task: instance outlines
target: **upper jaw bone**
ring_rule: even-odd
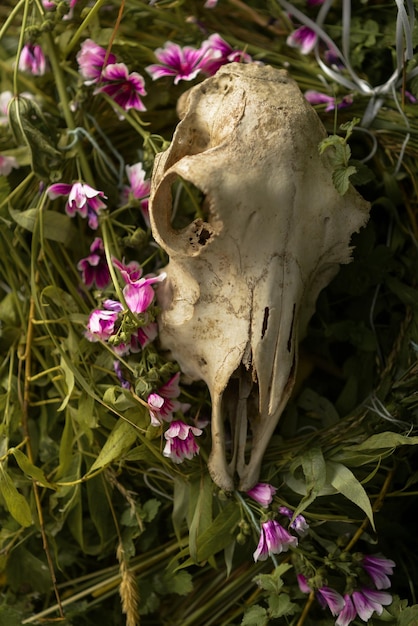
[[[368,221],[369,204],[351,187],[343,197],[334,188],[327,154],[320,156],[317,146],[327,135],[318,117],[287,73],[265,66],[232,63],[221,68],[216,75],[193,88],[181,100],[181,118],[169,149],[157,157],[152,179],[150,218],[154,238],[168,254],[167,279],[158,287],[157,296],[162,310],[159,320],[161,346],[168,350],[189,378],[207,382],[212,402],[212,450],[208,464],[213,480],[226,492],[237,488],[246,491],[257,482],[264,453],[293,388],[297,363],[298,344],[314,311],[317,296],[336,274],[339,264],[351,262],[350,237]],[[184,229],[176,230],[171,226],[172,208],[171,186],[179,176],[203,192],[209,214],[206,220],[196,219]],[[236,397],[230,410],[232,449],[228,449],[224,420],[228,402],[234,392]]]

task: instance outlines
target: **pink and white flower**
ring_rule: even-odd
[[[215,33],[210,36],[207,40],[202,43],[201,49],[207,52],[203,58],[201,64],[201,69],[205,74],[214,75],[220,67],[228,63],[235,62],[242,62],[247,63],[252,62],[252,57],[248,54],[241,50],[234,50],[219,34]]]
[[[95,189],[84,183],[78,182],[73,184],[57,183],[50,186],[47,190],[48,195],[51,199],[55,199],[61,196],[67,196],[68,198],[65,208],[66,213],[73,218],[77,213],[82,217],[88,219],[89,227],[94,230],[98,228],[98,218],[99,212],[107,206],[102,202],[101,198],[106,198],[103,192]]]
[[[269,520],[261,524],[261,532],[259,542],[256,550],[253,555],[254,561],[261,560],[263,561],[273,554],[279,554],[287,551],[291,547],[296,547],[298,543],[298,539],[290,534],[288,531],[275,520]]]
[[[340,102],[338,103],[335,97],[313,90],[307,90],[304,94],[304,96],[309,103],[313,105],[320,104],[326,104],[325,112],[329,112],[334,110],[335,108],[340,109],[345,108],[351,105],[353,101],[352,96],[348,95],[344,96]]]
[[[164,48],[157,48],[154,53],[159,63],[150,65],[145,68],[152,78],[154,80],[167,76],[174,76],[174,84],[178,84],[180,80],[184,80],[189,81],[194,79],[201,70],[204,58],[208,53],[206,48],[195,49],[189,46],[181,47],[177,44],[169,41],[164,44]]]
[[[121,356],[140,352],[144,347],[155,339],[158,333],[158,325],[154,321],[138,328],[130,334],[129,340],[113,346],[115,353]]]
[[[104,289],[110,282],[111,278],[104,251],[103,241],[100,237],[96,237],[90,247],[91,254],[79,261],[76,268],[82,273],[82,280],[86,287],[91,287],[94,283],[98,289]]]
[[[110,337],[114,335],[116,331],[116,327],[115,325],[119,317],[119,313],[122,309],[122,305],[115,301],[108,300],[104,304],[105,309],[97,309],[91,312],[89,318],[87,325],[86,337],[93,342],[100,341],[108,341]]]
[[[0,175],[8,176],[11,173],[12,169],[17,169],[20,167],[15,157],[10,156],[0,155]]]
[[[357,612],[352,600],[351,596],[348,594],[344,594],[344,606],[339,614],[337,619],[334,626],[347,626],[357,617]]]
[[[119,270],[126,284],[123,290],[123,294],[127,305],[131,312],[138,314],[145,312],[153,301],[155,293],[151,285],[161,282],[166,278],[166,274],[162,272],[159,276],[152,275],[142,278],[142,268],[134,261],[127,265],[113,258],[113,263]]]
[[[140,96],[146,96],[145,83],[143,77],[136,72],[129,73],[127,66],[123,63],[113,63],[106,65],[102,72],[100,83],[93,93],[105,93],[115,101],[120,107],[126,111],[133,109],[141,111],[147,110],[142,101]]]
[[[199,451],[199,447],[195,440],[195,437],[200,436],[203,431],[199,428],[192,426],[186,424],[180,420],[172,422],[164,435],[166,442],[163,452],[164,456],[169,458],[176,464],[182,463],[186,459],[192,459]]]
[[[323,586],[317,590],[316,594],[318,599],[320,603],[323,607],[328,606],[333,616],[337,615],[341,612],[344,607],[345,603],[344,599],[339,592],[327,586]]]
[[[307,26],[301,26],[295,30],[288,36],[286,41],[287,45],[291,47],[300,49],[301,54],[306,55],[312,51],[316,44],[318,39],[317,35],[314,30]]]
[[[18,69],[36,76],[41,76],[45,74],[47,68],[47,64],[45,56],[41,47],[39,44],[28,43],[23,46],[19,59],[18,65]]]
[[[267,483],[257,483],[253,488],[247,491],[247,495],[257,502],[262,506],[266,508],[270,505],[277,490],[276,488],[271,485]]]
[[[293,521],[291,522],[289,527],[294,530],[301,536],[305,535],[309,528],[309,526],[304,516],[302,515],[297,515]],[[289,519],[292,520],[294,513],[292,510],[282,505],[279,509],[280,513],[285,516]]]
[[[146,179],[146,175],[141,162],[139,162],[132,165],[129,165],[125,168],[129,183],[130,184],[123,187],[121,195],[121,203],[126,204],[131,200],[139,201],[140,208],[145,221],[148,227],[150,225],[148,207],[148,199],[150,192],[150,180]]]
[[[82,44],[80,50],[77,55],[77,60],[79,67],[79,71],[86,85],[90,85],[96,83],[101,79],[103,68],[109,64],[113,64],[116,63],[116,56],[105,49],[98,45],[92,39],[87,39]]]
[[[378,590],[386,589],[391,586],[391,582],[387,575],[393,575],[393,569],[397,564],[393,561],[382,556],[372,555],[365,555],[362,561],[362,566],[371,579],[373,583]]]
[[[361,590],[352,592],[352,600],[357,613],[360,618],[366,622],[367,622],[375,611],[379,615],[381,615],[383,611],[383,606],[390,605],[392,602],[392,597],[388,592],[374,590],[366,588],[362,588]]]
[[[176,399],[180,394],[179,381],[180,373],[178,372],[156,392],[149,395],[147,399],[151,420],[151,424],[154,426],[158,426],[163,422],[161,421],[171,422],[176,411],[180,411],[184,412],[190,408],[190,404],[182,404]]]

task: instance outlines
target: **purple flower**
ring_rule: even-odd
[[[150,225],[148,207],[148,197],[150,193],[150,180],[145,178],[146,175],[142,163],[138,162],[130,166],[125,167],[129,183],[129,186],[124,186],[121,194],[121,201],[123,204],[127,204],[131,198],[139,201],[141,211],[145,221],[148,226]]]
[[[379,615],[381,615],[383,611],[383,606],[390,605],[392,601],[392,597],[389,593],[382,591],[378,591],[366,588],[363,588],[359,591],[354,591],[352,594],[352,600],[357,613],[361,619],[367,622],[375,611]]]
[[[45,56],[40,45],[29,43],[23,46],[19,59],[18,68],[21,71],[29,72],[33,75],[40,76],[45,74],[47,66]]]
[[[309,528],[309,526],[306,521],[303,515],[297,515],[295,519],[290,523],[290,528],[294,530],[301,536],[305,534]],[[294,514],[292,510],[282,505],[279,509],[280,513],[285,516],[292,520]]]
[[[91,312],[87,325],[86,337],[91,341],[94,342],[101,340],[106,342],[111,336],[115,334],[115,324],[119,317],[119,313],[122,309],[122,305],[114,301],[107,301],[104,303],[105,309],[101,310],[97,309]],[[106,303],[111,303],[119,305],[119,309],[115,305],[112,310],[109,304],[106,307]]]
[[[345,603],[343,598],[340,593],[333,589],[326,586],[324,586],[317,590],[317,597],[320,603],[323,607],[328,606],[333,616],[335,616],[339,614],[343,608]]]
[[[323,4],[324,0],[306,0],[307,6],[310,7],[318,6]]]
[[[109,285],[111,279],[104,251],[103,241],[100,237],[96,237],[90,247],[90,255],[80,260],[77,265],[77,269],[82,273],[82,280],[86,287],[90,287],[94,283],[98,289],[103,289]]]
[[[313,49],[317,41],[317,36],[314,30],[307,26],[301,26],[294,31],[288,36],[286,41],[287,45],[291,47],[300,49],[301,54],[306,55],[310,53]]]
[[[159,426],[162,421],[171,422],[173,418],[173,413],[180,410],[184,412],[190,408],[190,404],[182,404],[178,401],[174,399],[180,395],[179,381],[180,373],[178,372],[155,393],[151,393],[147,399],[151,420],[151,424],[154,426]]]
[[[80,50],[77,55],[77,60],[79,67],[79,71],[86,85],[90,85],[96,83],[100,80],[104,66],[116,63],[116,55],[109,53],[105,49],[98,45],[92,39],[87,39],[82,44]]]
[[[65,208],[67,214],[73,218],[77,212],[81,217],[88,218],[89,227],[94,230],[98,228],[98,215],[100,210],[107,206],[99,198],[106,198],[102,192],[94,189],[85,183],[78,182],[73,184],[57,183],[50,186],[47,190],[48,196],[52,199],[62,196],[69,196]]]
[[[393,569],[397,564],[393,561],[380,556],[372,555],[368,555],[363,557],[362,564],[363,568],[370,577],[373,583],[378,590],[386,589],[391,586],[391,582],[387,576],[393,574]]]
[[[164,44],[164,48],[159,48],[155,50],[155,55],[159,63],[150,65],[145,68],[154,81],[155,80],[165,76],[174,76],[174,84],[178,84],[179,80],[193,80],[202,69],[202,62],[204,57],[207,53],[207,49],[197,49],[187,46],[182,48],[177,44],[169,41]]]
[[[180,463],[184,461],[184,459],[192,459],[199,451],[199,447],[194,438],[201,435],[203,431],[199,428],[190,426],[179,420],[173,422],[164,434],[166,441],[165,447],[163,451],[163,455],[169,458],[175,463]]]
[[[219,34],[215,33],[202,43],[201,49],[207,52],[201,63],[201,70],[207,74],[214,75],[220,67],[228,63],[235,62],[243,62],[248,63],[252,61],[251,56],[240,50],[234,50]]]
[[[19,165],[15,157],[0,155],[0,175],[8,176],[11,173],[12,169],[18,169]]]
[[[346,594],[344,596],[344,602],[345,602],[344,606],[339,614],[337,619],[334,626],[347,626],[354,620],[357,615],[357,612],[350,595]]]
[[[313,105],[320,104],[327,104],[324,112],[329,112],[334,110],[335,108],[340,109],[345,108],[351,105],[353,101],[352,96],[348,95],[343,97],[340,103],[337,103],[336,98],[323,93],[312,90],[308,90],[303,94],[308,102]]]
[[[257,483],[253,488],[247,491],[247,495],[260,504],[266,508],[271,504],[273,497],[278,489],[267,483]]]
[[[120,361],[116,360],[113,362],[114,370],[120,382],[122,388],[129,389],[130,385],[129,381],[124,378],[122,367]]]
[[[279,554],[288,550],[289,546],[296,547],[298,543],[298,539],[292,535],[275,520],[270,520],[262,524],[260,538],[257,548],[253,555],[254,561],[261,560],[263,561],[273,554]]]
[[[109,96],[122,108],[126,111],[133,109],[144,111],[146,109],[140,97],[146,95],[144,79],[141,75],[136,72],[129,73],[127,66],[123,63],[113,63],[108,65],[103,69],[101,77],[100,85],[96,88],[94,93],[104,92]]]

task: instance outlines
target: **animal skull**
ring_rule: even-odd
[[[169,149],[157,156],[152,179],[150,217],[154,238],[168,254],[167,279],[158,287],[157,296],[162,311],[159,319],[161,343],[190,378],[204,380],[210,391],[212,403],[212,450],[208,466],[213,479],[225,491],[233,490],[238,476],[238,488],[247,491],[258,481],[263,455],[294,385],[299,341],[313,312],[318,294],[338,272],[338,264],[350,262],[350,236],[367,222],[369,206],[352,187],[342,198],[333,186],[327,154],[319,156],[318,145],[326,133],[318,117],[287,72],[263,66],[232,63],[221,68],[216,75],[189,90],[180,101],[180,119]],[[179,178],[191,183],[204,193],[208,220],[196,219],[186,228],[176,230],[172,225],[172,184]],[[229,411],[231,419],[232,450],[227,447],[224,420]]]

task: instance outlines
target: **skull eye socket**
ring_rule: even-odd
[[[176,181],[172,184],[171,191],[171,197],[173,198],[171,220],[171,227],[176,231],[182,230],[190,225],[194,220],[198,219],[204,221],[210,221],[210,212],[208,199],[202,191],[194,185],[178,176]]]

